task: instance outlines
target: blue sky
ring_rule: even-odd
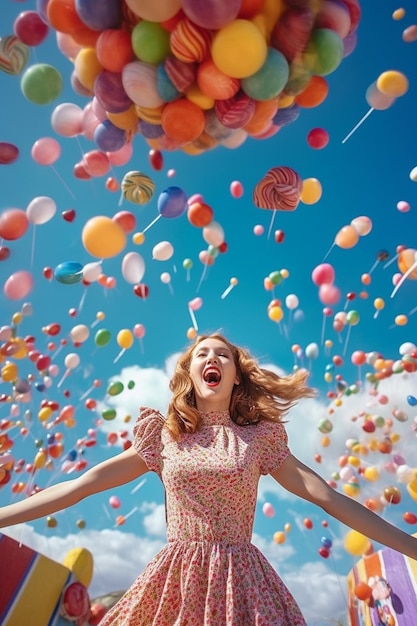
[[[417,188],[409,173],[415,166],[416,116],[415,45],[402,40],[403,29],[417,22],[416,6],[411,0],[403,3],[405,18],[393,20],[396,3],[386,2],[377,8],[369,0],[363,2],[356,47],[327,78],[330,93],[320,107],[301,109],[299,117],[268,140],[248,139],[235,150],[221,146],[195,157],[179,151],[164,151],[164,169],[155,172],[148,160],[149,147],[141,135],[134,136],[132,157],[126,165],[112,167],[108,175],[83,181],[73,177],[73,166],[96,145],[84,137],[68,138],[57,135],[51,127],[51,115],[58,104],[68,102],[85,107],[91,99],[73,92],[70,81],[73,64],[58,51],[52,28],[43,44],[31,49],[29,64],[49,63],[61,73],[64,87],[55,102],[41,106],[26,100],[20,87],[21,76],[0,72],[2,111],[0,140],[16,144],[20,153],[16,163],[1,166],[0,213],[10,208],[25,209],[33,199],[45,195],[56,201],[56,214],[46,223],[30,227],[21,239],[1,243],[10,247],[10,257],[0,262],[0,284],[20,269],[32,273],[34,288],[22,300],[12,300],[0,292],[0,326],[13,326],[12,317],[28,302],[32,310],[14,329],[18,337],[35,336],[37,349],[49,356],[60,371],[51,377],[43,393],[34,386],[43,379],[28,358],[16,359],[20,377],[33,381],[29,402],[16,404],[14,420],[27,421],[28,435],[22,436],[16,426],[10,430],[14,457],[31,464],[37,452],[36,441],[47,437],[37,413],[44,398],[75,408],[76,426],[57,428],[64,440],[64,454],[33,477],[39,487],[72,476],[62,471],[62,463],[70,452],[79,450],[89,465],[118,451],[123,430],[130,430],[140,404],[165,409],[169,397],[167,385],[176,355],[188,344],[187,331],[193,325],[187,304],[198,296],[203,304],[195,313],[200,332],[222,329],[231,340],[248,347],[261,362],[285,372],[300,364],[311,369],[311,382],[320,390],[319,398],[296,407],[289,417],[288,429],[292,451],[328,479],[338,470],[338,458],[346,452],[346,441],[353,438],[369,442],[360,427],[363,412],[390,418],[394,409],[402,409],[409,419],[393,424],[400,438],[393,452],[402,455],[410,467],[417,466],[413,428],[414,412],[406,397],[415,395],[415,375],[396,374],[381,382],[374,396],[364,377],[373,367],[351,365],[351,353],[358,350],[398,361],[403,343],[416,341],[416,289],[414,280],[407,280],[392,298],[397,246],[415,247]],[[109,494],[101,494],[57,516],[57,528],[48,529],[44,520],[10,531],[58,559],[73,545],[92,546],[96,567],[93,594],[127,586],[164,541],[163,491],[155,476],[148,475],[144,484],[127,486],[116,492],[123,505],[116,512],[108,503]],[[310,626],[323,624],[345,610],[345,578],[353,559],[342,546],[346,529],[330,519],[324,529],[322,512],[284,493],[270,479],[261,482],[254,540],[278,569],[300,603]],[[62,283],[44,278],[44,268],[56,269],[61,263],[74,262],[84,265],[96,261],[84,247],[80,236],[88,219],[125,210],[136,215],[136,233],[145,230],[158,215],[157,200],[162,191],[173,185],[183,189],[187,197],[201,193],[224,232],[229,249],[205,269],[197,255],[208,247],[200,230],[189,223],[186,215],[173,219],[161,217],[146,231],[144,244],[136,246],[129,234],[123,252],[102,262],[103,273],[115,279],[115,288]],[[322,186],[322,198],[312,206],[301,202],[295,211],[275,213],[254,207],[252,189],[271,167],[290,166],[304,179],[317,178]],[[368,87],[389,69],[407,75],[410,89],[386,110],[374,111],[347,141],[341,142],[370,108],[365,96]],[[386,506],[382,514],[411,533],[414,529],[402,521],[402,512],[417,510],[397,476],[386,470],[387,456],[375,453],[362,461],[381,470],[381,479],[374,484],[361,484],[360,500],[380,496],[386,486],[394,484],[404,493],[400,506]],[[120,181],[129,170],[138,170],[153,178],[156,193],[148,205],[133,205],[104,186],[109,175]],[[314,268],[325,261],[333,266],[341,298],[327,318],[311,275]],[[146,265],[143,281],[149,288],[149,298],[139,299],[121,273],[122,256],[131,251],[141,254]],[[337,233],[359,215],[369,217],[373,229],[352,248],[344,249],[334,244]],[[53,167],[37,165],[30,154],[34,142],[48,136],[58,140],[62,154]],[[6,2],[2,10],[2,37],[12,34],[14,21],[19,12],[36,8],[36,2]],[[336,408],[326,394],[336,390],[336,374],[349,385],[362,381],[362,392],[342,397],[342,405]],[[146,334],[119,357],[118,331],[142,324]],[[326,148],[314,151],[306,141],[310,129],[324,127],[331,138]],[[333,331],[334,314],[351,311],[358,313],[360,323]],[[152,248],[161,241],[170,241],[175,252],[167,262],[152,258]],[[0,489],[0,505],[14,500],[10,487],[15,482],[30,482],[30,476],[24,472]],[[283,301],[284,319],[278,324],[269,319],[267,309],[272,297]],[[265,289],[264,280],[271,272],[286,269],[289,275],[271,292]],[[318,423],[329,416],[332,421],[331,445],[323,448]],[[89,328],[89,336],[80,347],[72,345],[71,332],[79,323]],[[324,561],[317,552],[324,534],[334,540],[330,558]],[[63,381],[66,356],[77,353],[80,363]],[[97,329],[109,329],[112,339],[101,348],[93,341]],[[277,546],[271,538],[287,524],[292,524],[285,543]],[[116,397],[105,393],[111,381],[123,381],[125,391]],[[231,196],[230,182],[240,180],[245,191],[240,199]],[[268,233],[273,216],[273,229],[285,231],[284,241],[278,244]],[[115,407],[117,418],[99,424],[102,410]],[[284,306],[287,295],[296,295],[300,305],[293,311]],[[275,516],[268,519],[261,511],[265,501],[274,504]],[[364,299],[361,275],[371,272],[372,280]],[[11,402],[1,402],[0,419],[9,419]],[[56,337],[48,337],[44,329],[56,323],[62,328]],[[304,353],[310,344],[318,344],[318,355],[310,358]],[[375,316],[374,298],[382,298],[386,306]],[[84,408],[87,397],[97,400],[97,411]],[[61,213],[74,208],[75,220],[67,223]],[[109,431],[119,436],[116,447],[106,443]],[[11,394],[11,384],[0,380],[0,393]],[[233,277],[239,281],[226,297],[221,297]],[[301,521],[308,516],[315,522],[312,530],[306,530]],[[408,315],[408,323],[400,327],[395,320],[397,315]],[[91,429],[96,431],[97,444],[87,448],[82,441],[94,439]],[[118,513],[127,516],[124,526],[115,526]],[[409,202],[409,212],[396,209],[399,201]],[[193,260],[189,274],[183,267],[184,258]],[[127,565],[134,545],[138,560]],[[254,235],[254,226],[263,225],[264,235]],[[161,273],[169,272],[170,284],[161,281]],[[387,259],[377,262],[380,251],[387,251]],[[79,530],[76,521],[85,520],[86,530]],[[342,364],[334,367],[334,357],[341,356]]]

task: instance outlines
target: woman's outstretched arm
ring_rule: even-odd
[[[319,506],[330,515],[346,525],[371,539],[406,555],[413,559],[417,560],[417,538],[401,530],[380,517],[358,502],[334,490],[313,470],[304,464],[292,455],[289,455],[278,469],[271,474],[276,481],[289,491]]]
[[[29,521],[43,517],[69,507],[90,495],[125,484],[147,472],[148,468],[145,462],[132,445],[131,447],[117,455],[98,464],[76,478],[53,485],[21,501],[6,506],[0,509],[0,527],[7,526]]]

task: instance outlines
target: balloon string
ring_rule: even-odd
[[[36,225],[34,225],[32,237],[32,241],[31,260],[31,270],[33,270],[34,259],[35,247],[35,241],[36,229]]]
[[[206,263],[205,262],[202,274],[200,278],[200,280],[198,284],[196,292],[198,293],[198,292],[203,281],[207,272],[208,264]]]
[[[346,354],[348,344],[350,336],[352,325],[349,325],[346,337],[345,344],[343,352],[343,356],[347,355]]]
[[[61,182],[72,197],[74,199],[76,199],[76,197],[72,191],[69,187],[65,182],[56,169],[52,164],[51,166],[50,166],[58,178]]]
[[[278,210],[273,210],[273,214],[272,215],[270,224],[267,236],[267,239],[269,239],[271,233],[275,218],[277,211]]]
[[[333,243],[325,255],[323,259],[323,261],[325,261],[334,247],[335,245],[335,243]]]
[[[384,269],[388,268],[391,264],[397,260],[399,256],[399,254],[396,254],[393,258],[388,261],[383,267],[383,269]]]
[[[348,140],[356,131],[366,120],[375,109],[372,106],[369,110],[355,126],[342,141],[342,144],[346,143]]]
[[[160,213],[142,232],[143,233],[144,233],[149,229],[162,217]]]
[[[325,330],[327,316],[323,315],[322,325],[321,340],[321,344],[322,346],[324,342],[324,338]]]
[[[393,298],[401,286],[405,281],[410,274],[417,268],[417,261],[415,261],[403,275],[397,284],[392,292],[390,297]]]

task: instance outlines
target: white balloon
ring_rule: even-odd
[[[34,198],[28,205],[26,209],[26,214],[28,219],[32,224],[39,225],[44,224],[50,220],[54,216],[56,212],[56,205],[55,201],[51,198],[47,196],[40,196]]]
[[[224,231],[222,226],[217,222],[213,220],[206,226],[203,229],[202,235],[204,240],[209,244],[216,247],[220,246],[224,241]]]
[[[89,283],[97,281],[102,273],[102,267],[100,262],[91,262],[86,264],[83,268],[83,278]]]
[[[122,274],[124,278],[128,283],[133,284],[139,283],[142,279],[144,275],[145,271],[145,263],[143,257],[139,253],[135,252],[129,252],[123,257],[122,264]]]
[[[152,258],[156,260],[163,261],[170,259],[174,253],[174,249],[172,245],[169,241],[161,241],[153,247],[152,254]]]

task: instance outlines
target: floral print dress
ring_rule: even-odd
[[[142,410],[134,429],[134,446],[149,468],[159,475],[165,488],[168,542],[147,566],[117,604],[104,617],[99,626],[306,626],[298,605],[276,572],[251,540],[259,477],[277,469],[289,453],[284,425],[264,420],[256,425],[238,426],[232,420],[228,411],[200,413],[202,428],[192,434],[184,435],[177,441],[172,438],[159,411],[147,408]]]

